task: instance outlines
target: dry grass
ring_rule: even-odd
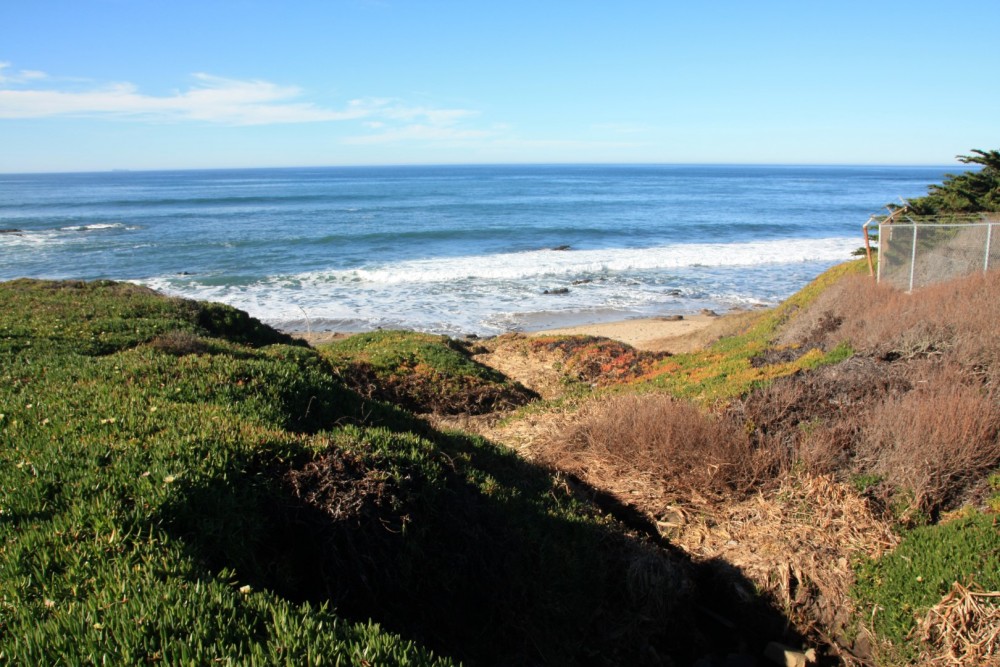
[[[1000,348],[995,337],[995,328],[1000,319],[1000,271],[991,271],[924,288],[908,293],[889,287],[875,285],[870,278],[861,276],[846,277],[828,289],[808,308],[789,323],[778,338],[779,344],[816,345],[828,349],[844,341],[849,342],[858,352],[890,360],[905,360],[946,354],[970,373],[993,387],[1000,386]]]
[[[894,546],[897,541],[889,524],[874,514],[868,503],[849,488],[830,477],[805,474],[792,474],[783,477],[780,486],[737,503],[727,503],[702,512],[686,514],[682,525],[673,529],[669,539],[697,559],[722,559],[738,568],[794,620],[801,631],[833,645],[843,646],[849,641],[840,635],[853,619],[849,591],[854,579],[851,563],[861,555],[875,557]]]
[[[483,342],[483,351],[474,357],[476,361],[495,369],[536,392],[545,400],[555,399],[565,395],[568,386],[567,375],[564,368],[566,357],[562,350],[545,348],[533,344],[531,338],[522,334],[505,334]]]
[[[544,444],[544,459],[563,469],[592,471],[599,466],[622,471],[649,472],[659,483],[677,492],[719,496],[744,493],[776,475],[784,462],[770,450],[753,448],[745,432],[735,421],[726,417],[707,414],[693,404],[662,394],[604,396],[581,410],[574,421]]]
[[[1000,591],[987,592],[971,589],[955,581],[951,590],[938,605],[929,610],[918,629],[925,647],[920,657],[920,664],[934,666],[973,665],[984,667],[1000,667]]]

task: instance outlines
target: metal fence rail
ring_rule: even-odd
[[[946,221],[932,222],[907,218],[893,220],[891,216],[879,224],[878,280],[908,291],[956,277],[1000,267],[1000,219],[989,219],[979,215],[978,220],[957,222]]]

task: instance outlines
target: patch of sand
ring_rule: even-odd
[[[755,316],[754,312],[739,311],[723,315],[701,314],[672,317],[633,319],[614,322],[587,324],[578,326],[554,329],[527,334],[532,336],[551,335],[587,335],[604,337],[623,342],[641,350],[659,352],[682,353],[691,352],[702,348],[720,337],[734,333],[744,326]]]

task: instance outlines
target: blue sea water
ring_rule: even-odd
[[[504,166],[368,167],[0,175],[0,229],[17,230],[0,233],[0,281],[19,277],[129,280],[175,295],[226,302],[282,329],[354,331],[402,327],[449,334],[489,334],[596,321],[775,304],[862,245],[861,225],[888,203],[925,194],[928,184],[941,182],[947,167],[602,165]]]

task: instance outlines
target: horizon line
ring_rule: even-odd
[[[452,162],[430,163],[409,162],[391,163],[368,163],[262,166],[165,167],[116,168],[72,170],[0,171],[2,176],[57,175],[80,175],[177,172],[263,170],[398,168],[501,167],[656,167],[790,167],[799,168],[840,167],[903,168],[954,168],[956,164],[917,163],[837,162],[670,162],[651,161],[647,162],[593,161],[549,161],[529,162]]]

